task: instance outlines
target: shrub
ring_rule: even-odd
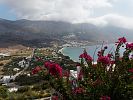
[[[24,86],[24,87],[19,88],[17,92],[22,93],[26,92],[30,89],[29,88],[28,86]]]
[[[6,98],[8,95],[8,91],[6,87],[2,86],[0,86],[0,98]]]
[[[98,53],[98,55],[97,64],[93,64],[93,59],[87,53],[85,49],[83,53],[83,54],[80,55],[81,62],[82,63],[78,64],[77,71],[77,77],[72,76],[72,75],[73,74],[68,71],[68,75],[63,76],[63,70],[58,71],[59,68],[60,70],[60,66],[57,67],[55,62],[54,64],[50,62],[45,62],[45,67],[47,68],[49,76],[49,80],[50,84],[54,91],[54,95],[59,99],[78,100],[111,100],[132,100],[133,98],[133,54],[131,58],[130,55],[133,51],[133,43],[129,44],[125,43],[127,42],[125,38],[123,36],[121,39],[120,37],[116,43],[116,48],[115,53],[114,55],[109,53],[110,54],[105,55],[104,51],[108,48],[107,47],[101,48],[101,49]],[[126,45],[126,49],[123,54],[123,57],[120,57],[120,50],[123,45]],[[53,66],[55,70],[52,69],[55,74],[51,74],[50,69],[53,68]]]

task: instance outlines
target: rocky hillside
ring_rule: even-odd
[[[39,46],[40,44],[44,44],[42,45],[45,46],[49,45],[49,43],[53,41],[56,42],[62,42],[64,41],[64,37],[71,35],[72,35],[78,40],[87,40],[93,42],[100,40],[105,40],[112,41],[116,39],[117,37],[122,36],[126,36],[127,34],[129,40],[132,40],[133,34],[133,30],[129,30],[117,27],[110,26],[102,27],[98,27],[94,25],[86,23],[74,24],[69,23],[65,22],[49,21],[35,21],[25,20],[25,19],[13,21],[2,19],[0,19],[0,46],[6,46],[10,45],[21,44],[27,46]],[[128,33],[126,34],[119,34],[121,33]]]

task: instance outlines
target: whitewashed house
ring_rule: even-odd
[[[0,53],[0,58],[6,57],[10,57],[10,54],[8,53]]]
[[[5,83],[5,84],[10,82],[10,80],[12,80],[14,76],[3,76],[0,80],[1,83]]]
[[[76,79],[78,75],[77,76],[77,71],[71,70],[70,71],[70,78],[74,78]],[[71,80],[72,79],[70,79],[70,80]]]
[[[11,87],[13,88],[8,88],[9,92],[17,92],[18,90],[18,88],[16,87]]]
[[[20,69],[19,68],[15,68],[12,70],[18,72]]]
[[[22,68],[24,68],[26,63],[26,61],[24,59],[17,64]]]

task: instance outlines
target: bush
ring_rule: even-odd
[[[29,88],[28,86],[24,86],[24,87],[19,88],[17,92],[22,93],[26,92],[30,89]]]
[[[133,54],[131,58],[130,56],[133,52],[133,43],[128,44],[127,42],[126,44],[126,40],[123,36],[121,39],[120,37],[116,43],[116,49],[114,53],[114,55],[109,53],[110,54],[105,55],[104,51],[108,48],[105,46],[104,48],[102,47],[98,54],[97,64],[93,64],[93,60],[90,55],[87,54],[86,50],[84,50],[83,54],[80,55],[81,63],[77,65],[79,66],[77,68],[78,74],[77,72],[77,77],[71,75],[73,74],[68,71],[65,76],[64,74],[63,76],[62,69],[58,64],[50,62],[44,63],[48,66],[44,66],[47,68],[50,78],[49,76],[49,81],[51,86],[55,92],[54,94],[56,98],[60,99],[77,100],[111,100],[132,100],[133,98]],[[123,57],[120,57],[120,48],[124,46],[122,45],[126,45],[126,49],[123,54]]]
[[[42,90],[42,88],[40,84],[37,84],[33,86],[32,90],[37,91],[38,91]]]
[[[37,83],[43,81],[41,80],[45,80],[43,79],[45,78],[38,75],[34,76],[30,76],[30,77],[26,75],[21,75],[17,77],[16,76],[15,82],[17,82],[17,84],[22,86],[25,85],[33,85]]]
[[[6,98],[8,95],[8,91],[6,87],[2,86],[0,86],[0,98]]]

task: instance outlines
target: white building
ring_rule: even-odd
[[[10,54],[8,53],[0,53],[0,58],[5,57],[10,57]]]
[[[20,70],[19,68],[14,68],[13,71],[17,71],[16,72]]]
[[[11,79],[12,81],[13,77],[14,76],[3,76],[0,80],[1,83],[9,83]]]
[[[22,68],[24,68],[26,63],[26,61],[24,59],[17,64]]]
[[[78,71],[70,70],[70,78],[73,78],[72,77],[76,79],[78,75],[77,76],[77,72]],[[72,79],[70,79],[70,80],[71,80]]]
[[[8,89],[10,93],[11,92],[17,92],[18,90],[18,88],[17,87],[13,87]]]

